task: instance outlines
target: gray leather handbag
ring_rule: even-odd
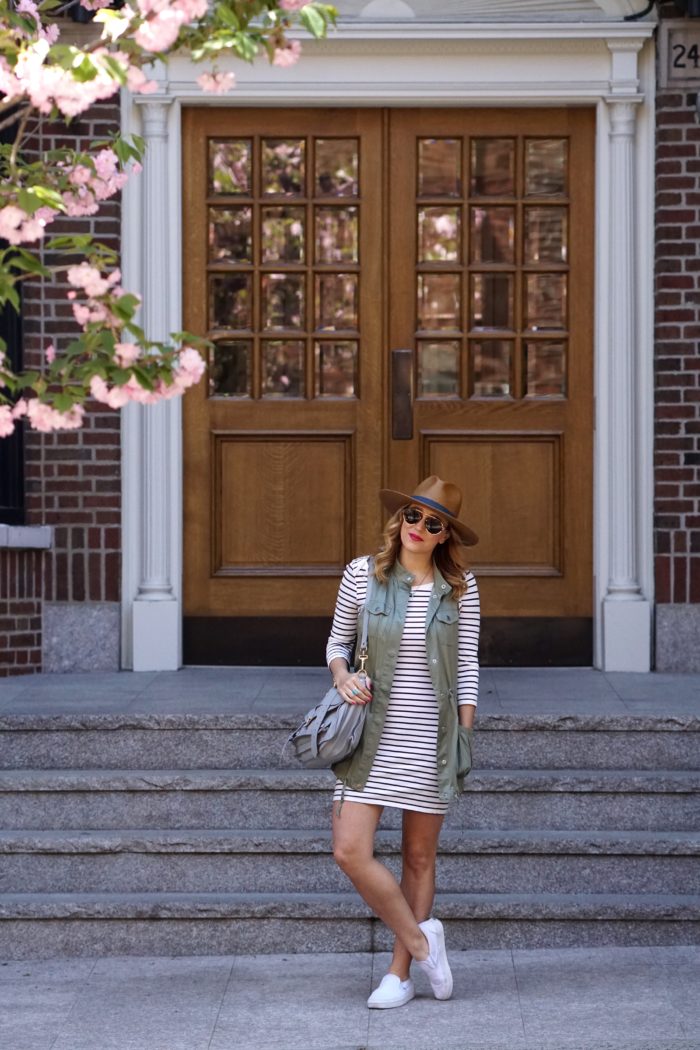
[[[357,748],[363,731],[366,715],[366,705],[347,703],[333,685],[325,695],[320,703],[310,710],[288,739],[299,762],[308,768],[327,768],[347,757]],[[364,674],[368,655],[367,647],[368,625],[368,604],[373,583],[373,561],[369,559],[367,596],[364,607],[363,622],[360,644],[357,654],[358,672]]]

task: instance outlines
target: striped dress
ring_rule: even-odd
[[[427,610],[433,587],[432,582],[412,588],[383,729],[374,762],[364,790],[355,791],[346,786],[344,800],[430,813],[444,814],[449,804],[439,797],[437,771],[438,705],[428,667],[425,642]],[[357,558],[346,567],[341,583],[326,653],[328,663],[340,656],[352,664],[357,627],[358,613],[365,601],[368,578],[368,559]],[[466,576],[469,588],[459,601],[458,703],[476,706],[478,691],[478,648],[480,613],[478,589],[473,575],[470,571]],[[343,785],[337,781],[333,798],[340,799]]]

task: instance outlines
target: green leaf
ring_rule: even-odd
[[[44,204],[60,210],[62,206],[62,197],[58,191],[42,185],[35,185],[31,187],[31,192]]]
[[[300,10],[300,20],[304,27],[316,38],[320,38],[326,35],[327,27],[326,20],[314,4],[308,4]]]
[[[49,268],[42,264],[41,260],[30,252],[24,249],[17,249],[16,253],[11,260],[11,264],[14,269],[18,269],[24,272],[42,276],[50,276],[51,272]]]
[[[102,63],[107,70],[120,85],[125,85],[127,81],[127,76],[123,65],[110,55],[106,54],[102,56]]]
[[[50,250],[85,253],[94,243],[92,234],[76,234],[74,235],[62,235],[51,238],[46,244],[46,248]]]
[[[72,408],[75,402],[73,397],[65,392],[57,393],[53,396],[53,406],[60,412],[67,412]]]

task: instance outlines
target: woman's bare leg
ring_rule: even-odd
[[[402,867],[401,890],[411,909],[417,924],[430,917],[435,893],[435,871],[438,840],[444,817],[440,814],[428,814],[405,810],[403,814],[402,847]],[[411,956],[401,940],[397,938],[394,945],[392,960],[388,972],[396,974],[402,980],[408,979],[411,960]]]
[[[374,836],[382,810],[381,806],[344,801],[340,810],[336,803],[333,807],[333,850],[336,863],[346,873],[361,896],[378,917],[390,928],[403,947],[407,957],[422,960],[429,955],[427,940],[418,926],[412,909],[393,874],[373,856]]]

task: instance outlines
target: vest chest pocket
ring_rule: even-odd
[[[442,601],[435,614],[435,621],[437,630],[437,634],[440,644],[455,647],[458,645],[458,632],[459,610],[457,605],[453,602]]]

